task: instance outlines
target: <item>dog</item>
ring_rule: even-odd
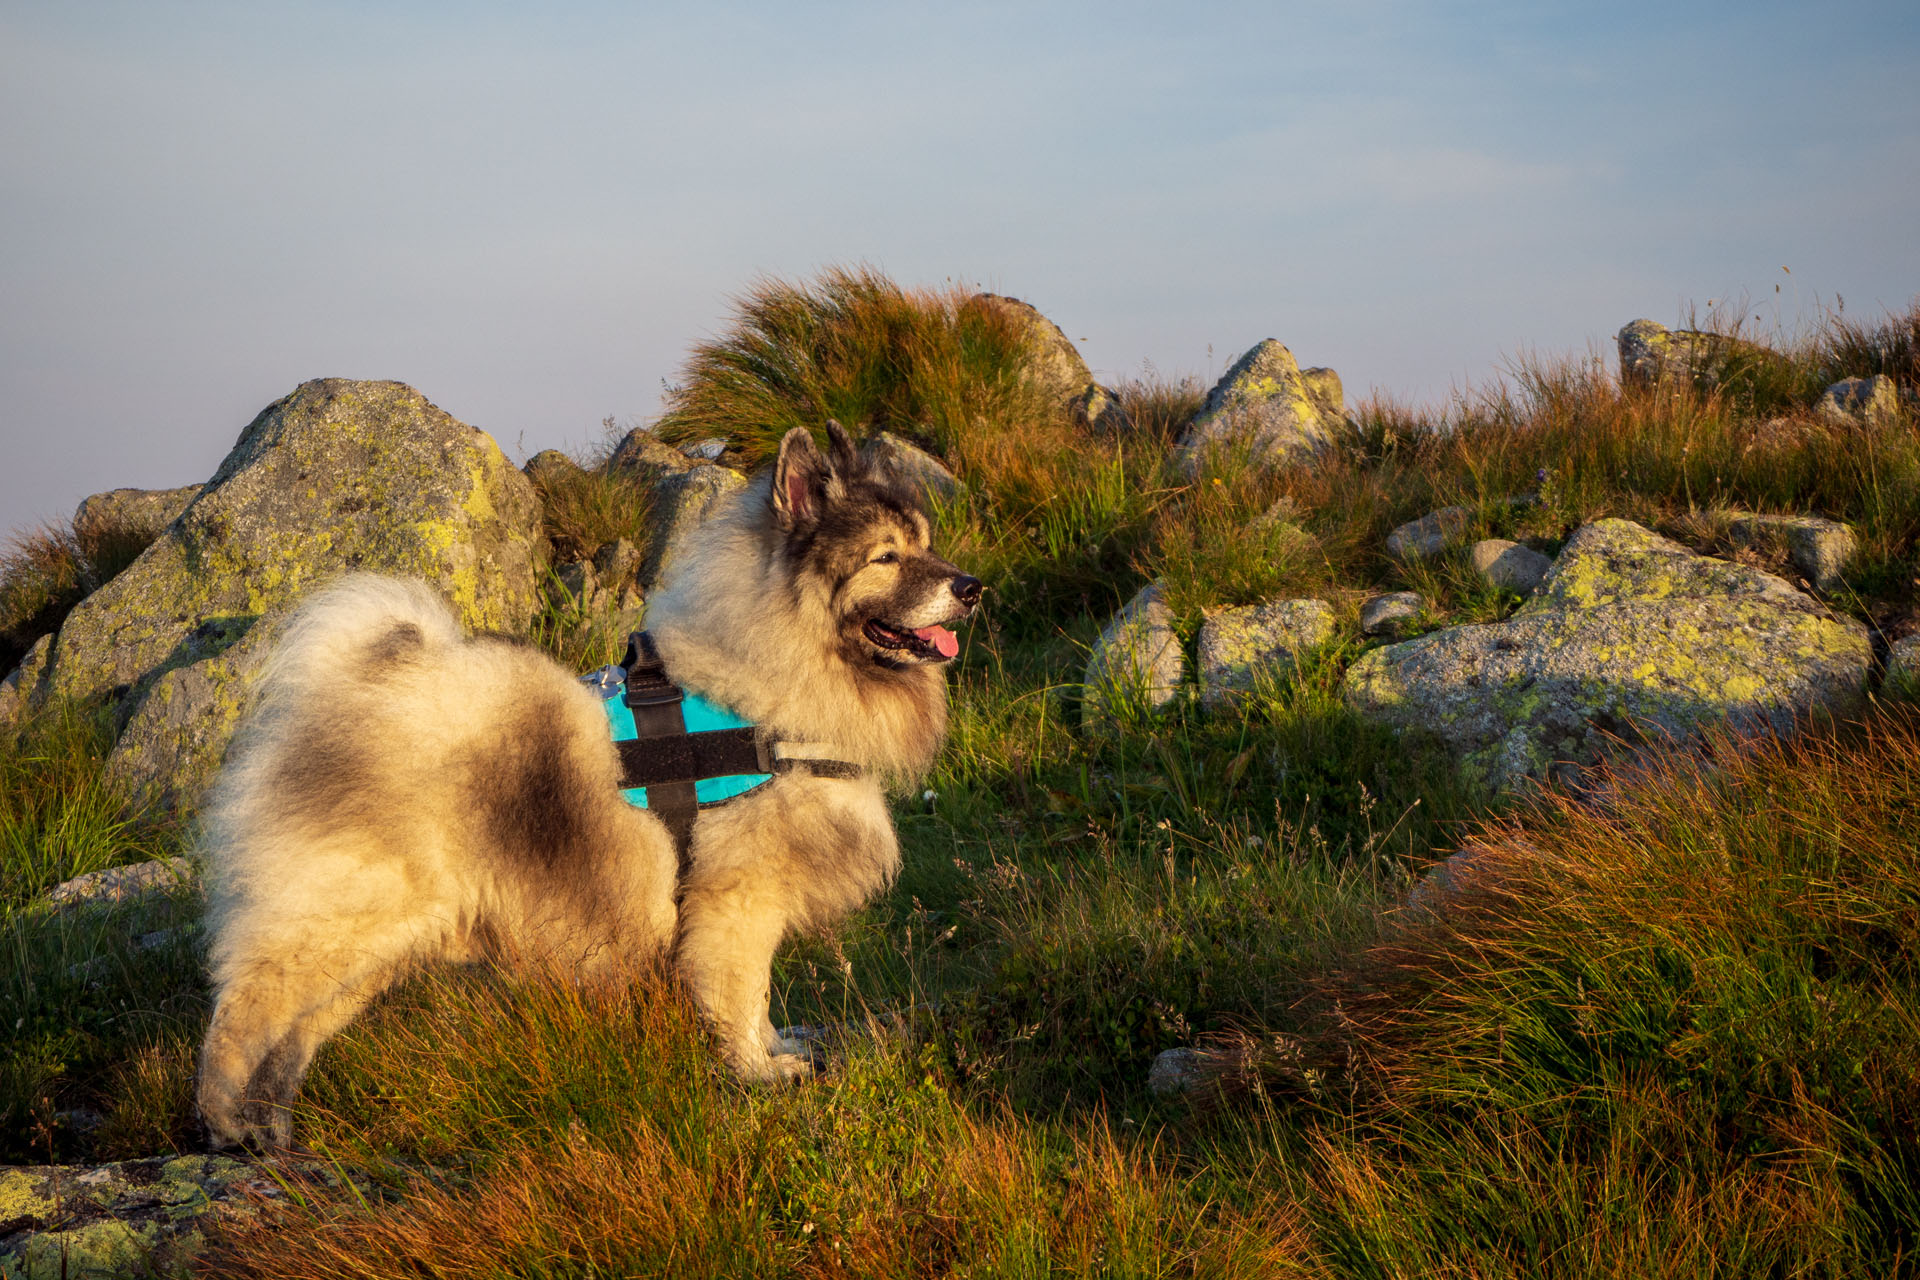
[[[786,433],[774,464],[687,538],[645,614],[656,655],[672,683],[752,722],[773,739],[826,745],[840,769],[783,771],[735,800],[699,807],[682,856],[662,819],[622,798],[622,771],[600,698],[577,677],[520,641],[466,636],[446,604],[426,584],[354,574],[308,598],[287,620],[203,822],[214,1007],[201,1055],[197,1102],[213,1145],[290,1146],[292,1102],[317,1048],[405,973],[426,962],[541,958],[585,982],[609,981],[668,956],[699,1006],[724,1062],[747,1081],[795,1080],[813,1069],[801,1045],[781,1040],[768,1015],[771,958],[788,934],[837,921],[888,885],[901,863],[886,793],[921,777],[946,733],[945,664],[959,652],[952,630],[979,604],[982,584],[933,552],[929,519],[908,479],[862,454],[836,423],[824,454],[804,427]]]

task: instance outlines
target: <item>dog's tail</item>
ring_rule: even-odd
[[[343,683],[361,683],[400,663],[463,643],[462,626],[445,600],[424,582],[360,573],[346,576],[308,597],[282,625],[265,668],[259,694],[263,710],[286,702],[303,702],[322,692],[337,691]]]

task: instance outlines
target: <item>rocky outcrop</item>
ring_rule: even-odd
[[[1488,584],[1498,589],[1524,595],[1531,593],[1543,579],[1552,562],[1544,555],[1520,544],[1505,539],[1487,539],[1474,544],[1469,553],[1469,561],[1475,572]]]
[[[654,537],[639,576],[643,590],[652,590],[660,581],[689,534],[717,510],[722,498],[746,486],[746,479],[735,470],[709,463],[694,463],[682,472],[663,474],[654,485]]]
[[[1828,386],[1814,406],[1816,413],[1827,421],[1839,423],[1859,423],[1881,427],[1898,420],[1901,410],[1901,400],[1897,386],[1893,379],[1883,374],[1873,376],[1843,379]]]
[[[85,907],[113,906],[193,884],[195,880],[193,864],[185,857],[173,857],[108,868],[84,874],[65,881],[48,891],[45,899],[57,911],[69,911]]]
[[[633,470],[651,476],[682,473],[699,464],[680,450],[661,440],[651,429],[640,427],[629,430],[605,463],[609,470]]]
[[[271,1169],[216,1156],[164,1156],[93,1167],[35,1166],[0,1169],[0,1278],[7,1280],[119,1280],[128,1276],[184,1274],[188,1262],[204,1244],[204,1228],[213,1221],[252,1213],[259,1201],[277,1199],[285,1193]]]
[[[1894,642],[1889,648],[1886,664],[1885,676],[1886,684],[1892,689],[1920,697],[1920,632]]]
[[[28,706],[30,697],[37,689],[43,676],[53,640],[52,635],[42,635],[24,656],[19,664],[0,681],[0,730],[17,722]]]
[[[1373,598],[1362,606],[1359,619],[1362,634],[1368,636],[1396,636],[1404,634],[1415,626],[1426,606],[1423,597],[1415,592],[1408,591],[1391,593]]]
[[[1090,727],[1132,709],[1159,711],[1175,698],[1186,673],[1185,657],[1160,583],[1144,587],[1109,623],[1093,647],[1085,672],[1084,720]]]
[[[1469,507],[1449,506],[1397,527],[1385,538],[1385,548],[1390,556],[1405,561],[1429,559],[1439,555],[1463,539],[1473,526],[1474,513]]]
[[[1328,369],[1301,370],[1288,348],[1269,338],[1245,353],[1216,384],[1180,442],[1176,459],[1189,477],[1198,475],[1210,454],[1244,449],[1255,466],[1277,466],[1316,454],[1342,437],[1347,426],[1338,376]]]
[[[1769,349],[1735,337],[1697,330],[1671,330],[1647,318],[1628,323],[1615,335],[1623,383],[1647,386],[1691,387],[1702,392],[1736,384],[1744,378],[1782,363],[1784,358]]]
[[[1326,643],[1333,635],[1335,618],[1331,606],[1318,599],[1295,599],[1220,610],[1205,621],[1198,636],[1197,653],[1202,704],[1214,708],[1252,691],[1262,679],[1277,679],[1292,673],[1301,655]]]
[[[1124,416],[1114,393],[1096,383],[1089,368],[1063,330],[1034,307],[1020,299],[982,292],[966,300],[965,307],[993,313],[1011,323],[1022,335],[1029,353],[1026,378],[1048,401],[1060,405],[1091,428],[1115,431],[1124,425]]]
[[[197,792],[219,757],[270,638],[271,623],[314,585],[351,568],[418,576],[438,586],[473,628],[520,632],[530,620],[546,549],[533,488],[487,435],[455,420],[402,383],[321,380],[304,384],[255,418],[198,497],[130,567],[77,605],[62,624],[32,695],[117,699],[127,727],[110,767],[122,776],[153,784],[166,802]]]
[[[1795,568],[1822,593],[1832,593],[1844,586],[1844,571],[1858,550],[1858,539],[1849,525],[1813,516],[1740,513],[1730,517],[1729,534],[1736,546],[1766,549],[1783,545]]]
[[[589,620],[617,641],[639,627],[644,610],[644,597],[639,584],[644,556],[624,537],[601,547],[591,561],[572,562],[557,569],[547,591],[549,605]]]
[[[172,489],[156,490],[122,488],[91,495],[77,506],[72,523],[76,530],[108,526],[117,526],[157,533],[173,522],[199,494],[204,486],[195,484]]]
[[[947,500],[953,497],[958,487],[958,480],[939,459],[892,433],[882,430],[869,439],[862,448],[863,454],[871,461],[909,482],[931,500]]]
[[[563,484],[583,474],[583,469],[571,456],[558,449],[544,449],[529,458],[522,469],[527,478],[544,489]]]
[[[1613,742],[1646,736],[1683,737],[1725,723],[1738,730],[1789,727],[1798,716],[1821,710],[1845,713],[1860,703],[1872,656],[1864,627],[1836,617],[1774,575],[1700,555],[1625,520],[1601,520],[1575,532],[1532,600],[1503,623],[1451,628],[1365,654],[1348,672],[1344,697],[1361,714],[1403,729],[1431,730],[1460,754],[1466,775],[1498,789],[1560,773],[1597,759]]]

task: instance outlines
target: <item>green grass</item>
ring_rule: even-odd
[[[1514,537],[1550,554],[1584,520],[1621,515],[1720,553],[1729,509],[1817,513],[1852,522],[1864,549],[1834,607],[1872,621],[1912,609],[1920,563],[1920,435],[1912,421],[1834,426],[1810,412],[1831,377],[1882,371],[1913,387],[1914,312],[1868,326],[1838,316],[1716,391],[1625,389],[1591,361],[1528,359],[1503,384],[1432,409],[1364,403],[1353,436],[1313,467],[1270,472],[1226,462],[1189,484],[1166,458],[1201,389],[1152,374],[1117,389],[1131,426],[1094,432],[1021,378],[1025,338],[957,291],[904,291],[872,272],[834,272],[811,284],[756,286],[731,329],[696,351],[661,431],[674,439],[727,435],[737,459],[763,457],[791,424],[890,428],[941,454],[965,486],[938,515],[943,550],[989,582],[989,605],[962,636],[948,745],[924,789],[895,803],[906,863],[895,890],[832,934],[795,939],[775,965],[775,1020],[847,1027],[826,1078],[797,1091],[744,1090],[718,1070],[682,994],[657,975],[615,994],[436,970],[392,993],[322,1053],[298,1120],[303,1141],[374,1178],[375,1195],[305,1195],[260,1225],[221,1231],[209,1275],[1379,1276],[1885,1276],[1911,1271],[1919,1184],[1920,711],[1890,694],[1854,726],[1652,764],[1598,788],[1599,804],[1548,799],[1502,808],[1461,785],[1436,744],[1368,727],[1339,698],[1366,595],[1416,588],[1436,626],[1501,618],[1516,600],[1478,584],[1459,553],[1408,566],[1383,554],[1386,532],[1443,504],[1469,507],[1477,536]],[[0,1145],[9,1160],[127,1155],[193,1141],[187,1086],[205,1007],[188,902],[56,920],[34,899],[61,875],[177,849],[179,833],[129,815],[100,777],[101,727],[72,716],[0,749],[5,939],[13,957],[0,1016],[25,1032],[0,1053]],[[1336,637],[1293,672],[1219,712],[1185,698],[1120,735],[1082,732],[1079,682],[1089,646],[1112,610],[1157,577],[1189,646],[1208,608],[1301,594],[1335,604]],[[606,473],[604,448],[548,485],[549,536],[572,557],[643,530],[644,487]],[[1213,1047],[1219,1092],[1169,1103],[1144,1089],[1155,1052],[1193,1042]],[[614,656],[592,619],[554,607],[535,621],[536,641],[576,669]],[[1471,882],[1435,915],[1402,908],[1432,862],[1474,849]]]

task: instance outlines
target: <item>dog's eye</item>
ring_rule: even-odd
[[[892,564],[897,563],[899,557],[895,551],[887,551],[881,553],[870,560],[869,564]]]

